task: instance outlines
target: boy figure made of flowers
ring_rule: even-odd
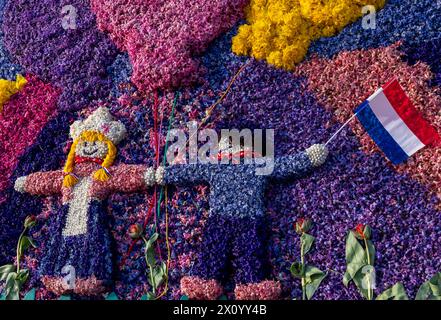
[[[222,162],[215,164],[191,164],[173,165],[165,168],[159,167],[156,172],[156,180],[159,184],[168,185],[188,185],[202,183],[208,183],[210,187],[210,213],[204,229],[203,238],[199,255],[188,276],[181,278],[181,292],[191,299],[201,299],[208,300],[215,299],[223,293],[222,283],[232,268],[234,273],[235,291],[235,297],[239,300],[274,300],[279,298],[281,293],[281,284],[277,281],[266,280],[269,274],[266,261],[266,231],[267,222],[265,218],[264,192],[268,182],[302,177],[325,162],[328,155],[328,150],[326,146],[317,144],[298,154],[281,157],[274,160],[274,171],[268,175],[256,175],[257,164],[247,164],[243,162],[228,164]],[[225,156],[230,158],[244,155],[252,150],[239,150],[235,154],[234,147],[230,149],[228,140],[228,152],[219,152],[220,159]],[[226,140],[220,143],[225,146]],[[220,150],[226,150],[221,145]]]
[[[99,108],[84,121],[79,120],[73,123],[70,129],[70,135],[73,141],[64,169],[55,171],[34,173],[16,180],[15,189],[20,192],[25,192],[35,195],[47,196],[58,194],[62,194],[62,206],[50,223],[50,229],[54,231],[46,252],[39,267],[42,282],[49,290],[57,294],[74,293],[81,295],[96,295],[105,291],[111,283],[113,267],[111,249],[111,236],[105,200],[111,192],[133,192],[142,191],[154,183],[155,170],[142,165],[122,165],[112,166],[117,154],[116,145],[126,136],[126,129],[122,122],[114,120],[107,108]],[[67,271],[75,279],[65,279]]]

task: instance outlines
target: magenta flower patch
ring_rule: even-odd
[[[199,78],[201,69],[198,61],[195,57],[206,49],[207,45],[220,34],[228,29],[242,17],[243,10],[248,1],[244,0],[218,0],[214,1],[204,0],[182,1],[173,0],[169,1],[158,0],[152,1],[126,0],[91,0],[92,10],[96,13],[98,25],[101,30],[109,33],[119,49],[128,52],[133,66],[133,73],[132,80],[141,91],[148,91],[158,89],[168,89],[192,83]]]

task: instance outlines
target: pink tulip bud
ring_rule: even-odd
[[[138,239],[142,236],[143,232],[143,229],[141,225],[139,224],[134,224],[129,227],[128,232],[129,236],[133,239]]]

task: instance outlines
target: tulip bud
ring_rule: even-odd
[[[366,225],[364,229],[364,235],[367,240],[368,240],[372,237],[371,236],[372,231],[370,226]]]
[[[365,240],[363,239],[369,240],[371,237],[371,229],[368,225],[358,224],[355,229],[354,232],[356,237],[361,240]]]
[[[138,239],[142,236],[143,232],[143,229],[141,225],[139,224],[134,224],[129,227],[128,232],[129,236],[133,239]]]
[[[29,215],[31,216],[27,216],[24,222],[24,227],[26,228],[30,228],[34,227],[37,223],[37,220],[35,216],[33,215]]]
[[[312,221],[309,219],[301,218],[297,220],[297,221],[295,224],[295,228],[296,232],[300,235],[309,231],[310,227],[311,229]]]

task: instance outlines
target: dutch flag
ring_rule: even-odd
[[[393,80],[378,90],[362,104],[356,110],[356,116],[377,145],[385,154],[392,163],[396,165],[402,163],[419,150],[428,145],[439,141],[439,136],[435,129],[419,114],[397,80]]]

